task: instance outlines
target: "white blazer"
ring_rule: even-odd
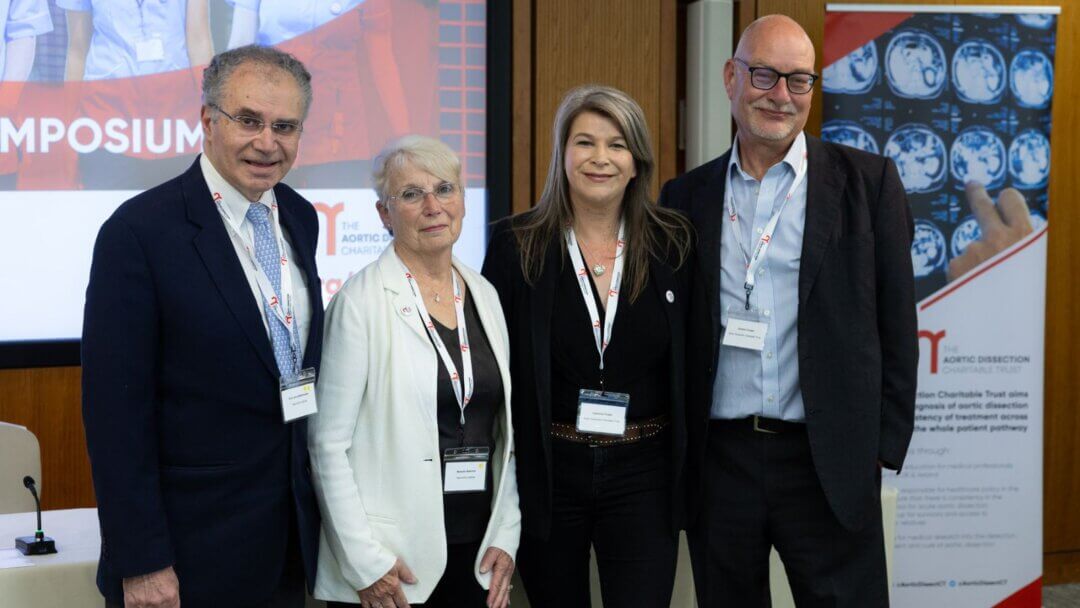
[[[326,315],[322,362],[317,388],[319,412],[308,422],[312,477],[323,517],[315,591],[316,599],[357,602],[357,591],[367,587],[385,575],[400,557],[419,581],[403,587],[409,603],[426,602],[444,572],[447,560],[437,413],[437,380],[439,360],[423,325],[401,263],[391,243],[379,258],[348,280],[330,302]],[[452,263],[464,280],[501,372],[505,398],[496,426],[496,446],[491,459],[494,484],[492,514],[474,568],[481,587],[488,589],[491,573],[479,574],[479,563],[487,547],[498,547],[515,559],[521,528],[512,440],[508,335],[497,293],[487,280],[455,259]]]

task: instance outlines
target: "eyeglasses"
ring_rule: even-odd
[[[441,202],[448,202],[453,199],[459,190],[458,186],[449,182],[443,182],[435,186],[434,190],[426,190],[416,187],[407,188],[397,195],[387,197],[387,201],[396,199],[407,205],[413,205],[422,202],[428,194],[432,194],[435,198]]]
[[[215,110],[223,115],[238,126],[243,133],[254,136],[260,134],[263,130],[267,123],[263,120],[251,116],[243,115],[234,116],[226,112],[215,104],[208,104],[209,107]],[[274,135],[286,139],[296,137],[302,132],[303,128],[302,124],[290,121],[276,121],[269,124],[270,128]]]
[[[782,73],[767,67],[752,67],[745,61],[735,56],[733,60],[744,65],[750,74],[750,81],[753,87],[760,90],[771,90],[781,77],[785,78],[787,88],[790,93],[799,95],[809,93],[817,79],[817,75],[802,72]]]

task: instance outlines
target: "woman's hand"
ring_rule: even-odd
[[[510,583],[515,567],[513,559],[504,551],[496,547],[489,547],[486,551],[480,565],[480,573],[492,572],[488,598],[486,603],[488,608],[505,608],[510,605],[509,596],[512,587]]]
[[[358,591],[360,602],[362,608],[408,608],[409,604],[400,583],[415,584],[417,579],[399,557],[392,568],[384,576],[367,588]]]

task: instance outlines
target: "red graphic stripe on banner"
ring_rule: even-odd
[[[914,15],[912,12],[882,13],[830,12],[825,15],[825,40],[823,46],[823,68],[828,66],[855,50],[893,28]]]
[[[1042,605],[1041,584],[1041,577],[994,606],[994,608],[1038,608]]]
[[[1045,226],[1041,231],[1036,234],[1027,242],[990,263],[978,269],[969,272],[939,293],[928,300],[918,305],[920,311],[925,310],[933,304],[941,300],[969,282],[1003,262],[1029,246],[1047,233],[1049,226]]]

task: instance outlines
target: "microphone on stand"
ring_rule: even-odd
[[[42,527],[42,517],[39,497],[38,496],[34,479],[30,476],[25,476],[23,480],[24,485],[31,493],[35,499],[37,519],[37,528],[34,536],[25,536],[16,538],[16,547],[23,555],[41,555],[57,553],[55,546],[55,541],[51,538],[45,536]]]

